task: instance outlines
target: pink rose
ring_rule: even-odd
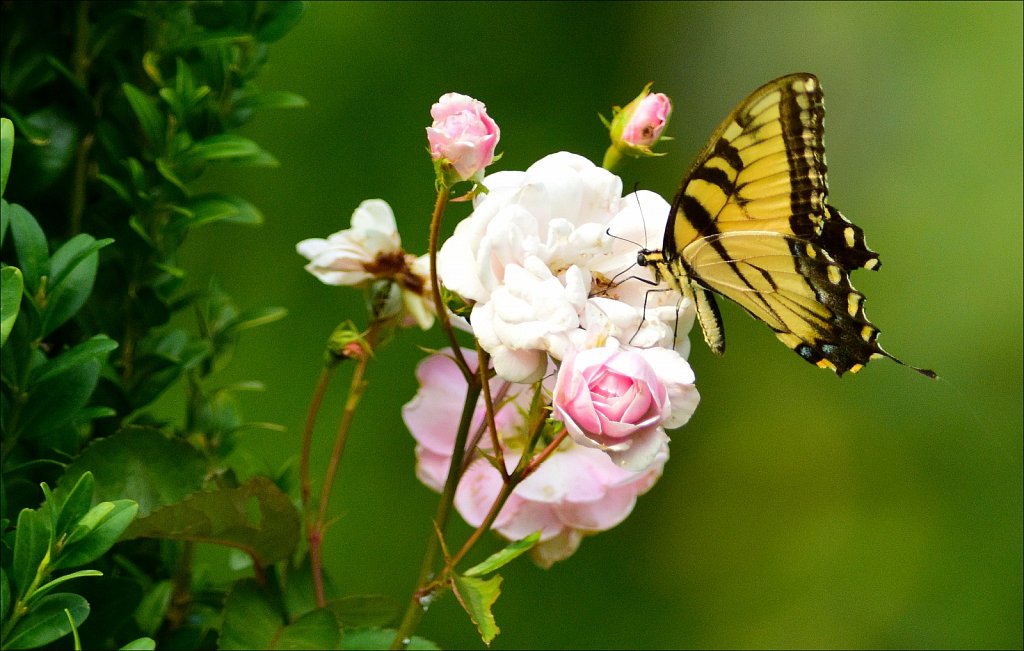
[[[649,148],[657,142],[667,123],[672,108],[671,102],[667,96],[661,93],[653,93],[645,96],[636,104],[632,114],[622,132],[621,138],[624,143],[634,147]]]
[[[672,414],[668,390],[643,355],[636,351],[621,349],[616,344],[569,353],[563,360],[558,372],[553,398],[554,413],[563,422],[575,442],[583,446],[604,450],[619,465],[628,470],[639,471],[649,466],[667,439],[662,424]]]
[[[495,149],[500,137],[500,130],[494,120],[488,116],[485,105],[476,99],[456,93],[446,93],[431,107],[432,125],[426,129],[432,158],[438,161],[446,161],[455,171],[459,181],[482,177],[483,170],[493,161]]]

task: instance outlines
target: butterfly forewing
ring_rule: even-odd
[[[823,141],[824,106],[820,85],[813,75],[802,73],[779,78],[757,89],[721,124],[682,181],[667,224],[662,252],[642,252],[640,261],[654,266],[660,277],[696,299],[698,315],[706,339],[715,352],[724,351],[724,331],[710,291],[726,296],[773,329],[780,340],[807,360],[837,373],[856,372],[873,357],[890,356],[877,345],[878,330],[864,317],[863,296],[851,286],[848,274],[854,268],[878,269],[879,257],[866,246],[863,232],[827,203],[827,171]]]

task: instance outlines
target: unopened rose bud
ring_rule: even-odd
[[[671,102],[667,96],[661,93],[649,93],[649,83],[638,96],[626,106],[620,109],[614,109],[612,121],[606,123],[609,128],[612,143],[605,157],[605,167],[614,166],[624,154],[635,158],[663,155],[653,152],[650,148],[661,139],[672,110]]]
[[[431,107],[432,125],[426,129],[431,155],[437,167],[440,180],[446,185],[461,181],[482,179],[483,171],[494,159],[494,152],[500,137],[500,128],[487,113],[485,105],[476,99],[456,93],[446,93]]]

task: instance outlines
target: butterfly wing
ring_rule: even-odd
[[[879,257],[866,246],[863,232],[827,202],[827,170],[823,140],[824,101],[817,78],[805,72],[778,78],[755,91],[720,125],[683,180],[673,205],[663,244],[664,268],[699,299],[707,289],[731,299],[773,329],[783,343],[811,362],[839,373],[858,371],[870,358],[889,355],[876,344],[878,330],[863,316],[863,296],[850,285],[849,272],[856,268],[879,269]],[[710,294],[696,302],[705,339],[717,353],[724,350],[724,329]]]

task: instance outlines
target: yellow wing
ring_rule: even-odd
[[[872,358],[889,355],[876,342],[878,331],[863,314],[863,296],[851,286],[848,274],[854,268],[879,269],[879,256],[867,248],[862,230],[844,218],[838,210],[827,204],[827,171],[823,141],[823,98],[817,78],[802,72],[777,79],[756,90],[720,125],[681,183],[666,229],[662,251],[642,251],[637,262],[652,265],[659,276],[693,298],[706,341],[715,353],[724,353],[724,329],[711,291],[725,296],[771,327],[780,340],[806,360],[840,374],[857,371]],[[933,377],[931,371],[915,369]]]

